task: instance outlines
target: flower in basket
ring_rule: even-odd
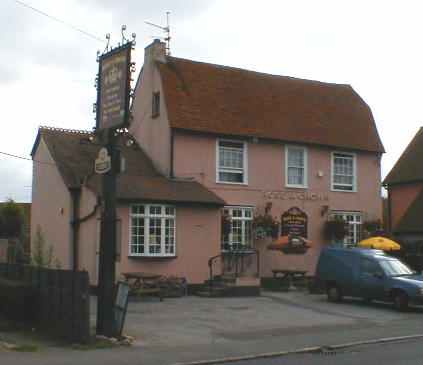
[[[335,241],[341,241],[344,239],[348,232],[348,226],[346,222],[341,218],[334,218],[325,222],[324,229],[324,235],[326,239],[332,242]]]
[[[231,231],[232,221],[231,217],[227,212],[223,212],[221,218],[222,235],[225,236],[229,235],[229,234]]]
[[[273,217],[270,214],[267,213],[259,215],[256,215],[253,219],[252,225],[255,232],[256,232],[256,236],[261,238],[268,237],[277,238],[279,235],[279,222]]]

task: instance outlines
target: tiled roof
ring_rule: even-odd
[[[412,203],[398,223],[394,228],[395,233],[423,233],[423,193],[422,191]]]
[[[278,76],[171,57],[167,57],[167,63],[158,63],[162,79],[166,103],[171,127],[190,131],[262,138],[293,142],[306,143],[369,151],[384,152],[370,108],[349,85],[332,84],[283,76]]]
[[[423,181],[423,171],[422,167],[423,153],[423,128],[420,128],[401,156],[387,176],[384,180],[383,184],[389,185],[403,183]]]
[[[128,147],[122,138],[118,142],[121,153],[125,160],[125,171],[117,176],[117,194],[119,200],[132,201],[139,201],[143,200],[180,203],[200,203],[218,205],[223,205],[224,201],[196,181],[180,181],[167,178],[157,172],[151,161],[136,143]],[[100,147],[88,142],[91,132],[41,127],[32,153],[33,157],[40,138],[44,140],[66,185],[71,188],[79,187],[83,182],[98,195],[101,191],[101,181],[100,176],[94,173],[94,163]]]

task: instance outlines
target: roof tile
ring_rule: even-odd
[[[216,205],[223,205],[225,202],[212,192],[196,181],[178,180],[170,179],[157,172],[152,162],[136,143],[128,147],[122,138],[118,143],[120,151],[126,162],[126,171],[117,176],[117,191],[118,199],[122,201],[138,201],[142,200],[181,203],[200,203]],[[87,142],[90,132],[49,128],[41,127],[38,134],[44,139],[66,185],[70,188],[80,187],[83,182],[97,194],[101,194],[101,177],[94,173],[94,163],[100,147]]]
[[[378,152],[384,152],[370,108],[349,85],[331,84],[283,76],[278,76],[229,67],[198,62],[167,56],[167,63],[158,63],[162,78],[166,103],[171,127],[193,131],[230,135],[244,136],[332,146],[344,148]]]
[[[414,137],[384,180],[383,184],[387,185],[423,181],[423,170],[420,162],[423,160],[423,128],[420,128]]]

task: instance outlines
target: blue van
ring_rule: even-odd
[[[423,304],[423,276],[417,274],[401,261],[384,253],[383,251],[370,249],[328,247],[323,249],[320,255],[316,271],[316,279],[319,284],[323,285],[326,290],[329,302],[340,302],[344,296],[359,297],[368,301],[375,300],[380,300],[393,302],[395,308],[402,311],[407,309],[409,303]]]

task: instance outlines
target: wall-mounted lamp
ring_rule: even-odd
[[[322,217],[328,213],[329,209],[329,205],[324,205],[322,206],[321,207],[321,215]]]

